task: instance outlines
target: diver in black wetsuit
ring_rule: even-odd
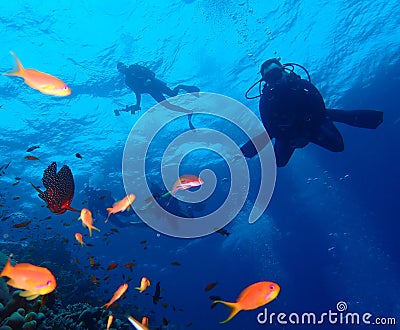
[[[326,109],[324,101],[316,87],[312,84],[308,72],[301,66],[295,63],[281,64],[279,60],[274,58],[268,60],[262,64],[260,72],[263,78],[256,83],[265,82],[260,99],[259,108],[261,118],[264,126],[271,139],[275,137],[274,148],[277,166],[282,167],[286,165],[296,148],[302,148],[311,142],[331,151],[340,152],[344,150],[344,143],[340,133],[333,122],[339,122],[358,127],[376,129],[383,121],[383,112],[372,110],[353,110],[349,111],[332,109]],[[252,141],[248,142],[240,148],[246,157],[253,157],[257,152]],[[308,76],[308,80],[303,79],[294,72],[294,66],[298,66],[305,70]],[[248,99],[247,94],[254,85],[245,93]]]
[[[146,67],[138,64],[134,64],[128,67],[120,61],[117,65],[117,70],[125,75],[125,84],[135,93],[136,99],[136,105],[126,106],[125,110],[113,110],[118,117],[121,111],[130,111],[132,115],[138,110],[140,110],[141,94],[148,93],[158,102],[166,101],[164,94],[170,97],[177,96],[180,90],[183,90],[189,93],[196,93],[200,91],[198,87],[193,86],[181,85],[176,86],[174,89],[170,89],[166,84],[166,83],[156,78],[155,73]],[[169,109],[181,112],[188,113],[189,126],[192,130],[194,128],[191,122],[192,112],[181,107],[164,102],[163,104]]]

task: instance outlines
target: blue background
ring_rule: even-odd
[[[242,290],[251,283],[267,280],[279,283],[281,292],[277,299],[265,307],[271,312],[319,312],[335,310],[337,301],[346,301],[350,312],[369,312],[375,316],[399,318],[400,266],[398,199],[399,193],[399,130],[400,120],[398,96],[400,72],[399,52],[400,30],[400,11],[397,1],[258,1],[254,0],[118,1],[114,2],[88,0],[56,3],[30,1],[1,3],[0,8],[0,70],[9,71],[14,63],[9,50],[16,53],[25,67],[39,70],[58,76],[72,88],[72,95],[66,99],[44,95],[26,86],[21,79],[5,77],[0,78],[0,138],[0,164],[12,163],[0,180],[3,217],[12,216],[0,223],[3,238],[0,247],[7,256],[22,238],[26,238],[25,254],[20,253],[19,260],[39,264],[52,259],[62,300],[62,286],[70,280],[61,273],[62,268],[81,269],[82,291],[87,293],[88,303],[103,305],[122,282],[121,275],[131,276],[132,283],[119,312],[127,311],[139,317],[150,313],[150,327],[160,325],[163,317],[168,319],[171,329],[184,329],[189,322],[193,322],[192,329],[233,329],[284,328],[280,325],[257,325],[256,316],[261,310],[242,312],[226,325],[218,325],[229,313],[223,305],[210,310],[210,294],[233,302]],[[118,227],[119,232],[104,237],[114,225],[105,225],[100,215],[94,223],[102,229],[89,242],[95,246],[82,248],[74,242],[73,233],[83,230],[74,213],[69,212],[43,221],[50,214],[28,182],[39,184],[44,169],[53,161],[71,166],[75,180],[75,196],[72,206],[78,207],[88,199],[85,186],[111,191],[114,199],[121,199],[125,195],[121,174],[122,153],[126,137],[141,114],[114,116],[113,110],[135,102],[134,94],[125,86],[123,78],[116,69],[117,62],[132,63],[144,61],[171,87],[179,83],[198,86],[203,91],[224,94],[242,102],[258,115],[258,102],[245,100],[244,93],[259,77],[258,72],[263,60],[280,55],[282,62],[296,62],[306,66],[329,108],[382,110],[385,114],[384,123],[374,131],[337,124],[345,139],[345,151],[337,155],[312,145],[296,151],[287,167],[278,170],[274,195],[262,219],[252,225],[248,224],[245,211],[227,227],[231,235],[227,237],[217,234],[192,240],[170,238],[142,225]],[[145,275],[153,282],[148,291],[153,294],[156,282],[161,280],[162,296],[168,307],[152,305],[151,296],[139,295],[132,289]],[[90,255],[104,267],[113,262],[121,264],[115,271],[88,268]],[[219,170],[211,160],[209,164],[194,165],[193,169],[211,167],[221,177],[225,176],[226,166]],[[24,160],[28,146],[41,145],[33,154],[42,161]],[[108,274],[112,278],[95,287],[89,278],[93,274],[101,278]],[[156,103],[146,94],[142,99],[142,112]],[[14,229],[12,224],[33,219],[28,228]],[[132,273],[121,265],[133,259],[137,262]],[[204,286],[218,280],[218,284],[211,292],[204,292]],[[207,121],[197,118],[196,127],[207,127]],[[63,260],[56,250],[59,244],[66,253]],[[249,168],[257,168],[257,160],[249,160]],[[21,177],[21,183],[13,187],[16,177]],[[75,157],[75,152],[82,153],[83,161]],[[179,261],[182,266],[171,266],[172,261]]]

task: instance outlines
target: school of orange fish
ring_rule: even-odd
[[[31,183],[38,192],[40,197],[47,203],[47,207],[54,213],[61,214],[67,210],[81,212],[78,220],[82,220],[82,226],[88,229],[90,237],[92,237],[92,230],[101,231],[93,225],[92,212],[86,208],[79,210],[73,209],[70,205],[72,201],[74,186],[72,174],[66,165],[57,173],[56,163],[52,163],[45,171],[43,177],[43,183],[46,189],[44,192]],[[7,285],[22,290],[20,295],[28,300],[32,300],[40,296],[46,295],[55,290],[57,283],[53,274],[46,268],[37,266],[27,263],[20,263],[12,266],[10,262],[11,255],[1,273],[0,277],[8,277]],[[230,308],[231,312],[227,319],[219,323],[226,323],[242,310],[253,310],[271,302],[279,295],[280,286],[273,282],[261,281],[250,285],[242,291],[235,302],[229,302],[216,299],[212,302],[212,307],[219,303],[223,304]],[[63,97],[72,94],[69,86],[59,79],[49,74],[32,69],[25,69],[15,53],[11,53],[15,60],[14,70],[3,74],[7,76],[15,76],[23,78],[26,84],[44,94]],[[204,181],[200,178],[193,175],[183,175],[177,179],[171,190],[166,193],[161,197],[172,196],[179,190],[185,190],[202,185]],[[108,215],[105,221],[106,223],[111,215],[129,210],[136,197],[134,194],[129,194],[122,199],[114,203],[111,207],[107,208]],[[123,283],[115,292],[110,300],[101,307],[107,309],[125,294],[128,289],[128,283]],[[127,316],[129,321],[137,330],[147,330],[149,321],[145,315],[140,322],[131,316]],[[150,280],[143,276],[139,285],[136,289],[142,294],[150,285]],[[76,232],[75,238],[83,248],[86,244],[81,233]],[[106,329],[110,329],[114,318],[112,314],[108,318]],[[19,228],[27,226],[32,221],[26,221],[13,226]],[[205,291],[211,290],[218,283],[214,282],[207,285]],[[25,159],[34,161],[40,159],[34,156],[26,156]],[[31,152],[41,146],[32,146],[26,151]],[[112,264],[106,269],[110,270],[115,268],[118,264]],[[0,171],[7,168],[11,163],[2,166]],[[145,207],[149,206],[154,201],[150,199]],[[99,280],[92,275],[92,279],[94,283]],[[90,262],[93,267],[94,260],[91,256]],[[127,264],[126,267],[132,268],[133,264]],[[76,157],[82,159],[81,155],[77,153]],[[156,288],[159,292],[159,282]]]

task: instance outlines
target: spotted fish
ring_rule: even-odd
[[[68,210],[76,212],[80,212],[80,211],[71,207],[70,205],[74,196],[74,181],[72,173],[70,169],[67,165],[63,166],[57,174],[57,166],[56,162],[52,162],[44,171],[42,179],[43,184],[46,189],[44,192],[31,183],[31,184],[39,193],[39,197],[45,201],[51,212],[58,214],[62,214]]]

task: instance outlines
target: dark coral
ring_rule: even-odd
[[[94,307],[86,303],[78,303],[69,305],[64,309],[60,309],[56,312],[48,308],[43,309],[46,316],[45,326],[49,329],[70,330],[96,330],[105,328],[108,317],[111,313],[104,308]],[[132,330],[132,328],[129,324],[118,319],[114,319],[113,329]]]

